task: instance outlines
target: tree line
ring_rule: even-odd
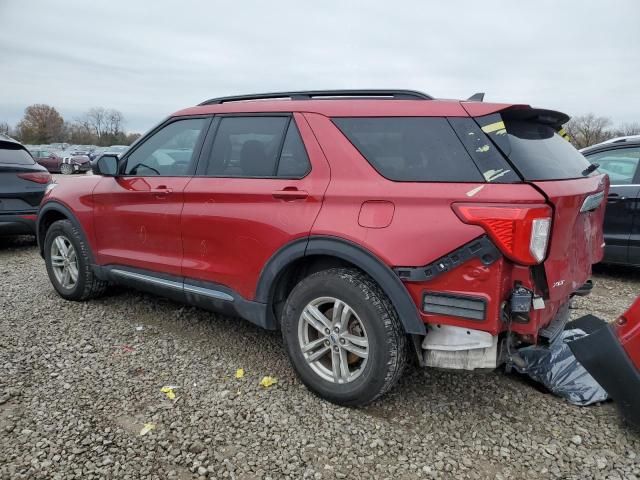
[[[570,140],[576,148],[581,149],[592,145],[597,144],[609,139],[617,137],[635,135],[640,135],[640,123],[636,122],[632,123],[624,123],[616,127],[612,123],[608,117],[594,115],[592,112],[588,114],[574,117],[564,126],[570,137]]]
[[[24,117],[13,128],[6,122],[0,122],[0,133],[4,133],[15,138],[25,144],[40,144],[63,143],[104,146],[119,144],[129,145],[141,135],[137,133],[127,133],[124,129],[125,120],[123,114],[117,110],[100,107],[93,107],[80,117],[70,121],[65,120],[62,116],[54,107],[43,104],[29,105],[25,110]]]

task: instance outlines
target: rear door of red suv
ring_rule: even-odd
[[[558,112],[528,108],[513,107],[498,113],[475,118],[485,133],[492,139],[522,178],[543,193],[553,207],[553,222],[547,255],[544,264],[549,301],[559,303],[566,302],[569,296],[583,285],[590,277],[592,265],[602,259],[604,249],[603,228],[604,207],[609,184],[608,177],[594,170],[590,163],[568,142],[557,133],[561,125],[568,120],[567,116]]]
[[[229,114],[216,116],[205,144],[196,174],[184,190],[184,207],[181,219],[183,250],[182,274],[185,278],[185,291],[188,284],[215,289],[207,282],[225,286],[247,299],[253,299],[258,278],[267,261],[285,244],[307,237],[318,213],[330,178],[329,166],[309,126],[301,115],[285,113],[259,114]]]

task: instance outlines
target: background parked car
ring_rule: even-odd
[[[590,162],[599,164],[599,170],[609,175],[611,184],[607,202],[604,225],[605,249],[604,263],[626,264],[640,266],[640,136],[616,138],[613,142],[609,141],[581,150]]]
[[[129,146],[121,145],[114,145],[107,147],[107,148],[104,153],[111,153],[116,154],[119,156],[123,155],[129,148]]]
[[[37,164],[24,146],[10,137],[0,134],[0,235],[11,235],[34,234],[37,209],[44,194],[47,185],[51,180],[51,176],[44,167]]]
[[[38,163],[47,169],[50,173],[57,173],[70,174],[84,172],[90,170],[90,160],[88,155],[76,155],[66,152],[60,152],[44,149],[39,150],[35,150],[31,152]]]

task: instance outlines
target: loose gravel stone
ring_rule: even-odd
[[[640,477],[640,436],[621,423],[613,403],[580,408],[533,388],[526,380],[498,371],[490,373],[449,372],[410,367],[396,388],[370,406],[360,409],[342,408],[318,399],[299,382],[289,365],[278,333],[263,331],[242,320],[221,316],[125,289],[111,289],[106,297],[85,303],[65,302],[53,291],[34,243],[30,238],[0,239],[0,470],[0,479],[238,479],[358,479],[493,478],[631,479]],[[594,276],[595,286],[591,296],[575,299],[572,314],[594,313],[612,321],[640,292],[640,272],[600,267]],[[278,378],[278,384],[266,389],[258,384],[265,374]],[[171,401],[160,389],[172,385],[176,398]],[[154,424],[154,428],[141,437],[144,424]],[[237,368],[244,368],[244,378],[235,378]]]

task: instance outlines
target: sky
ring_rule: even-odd
[[[208,0],[102,0],[0,0],[0,120],[15,125],[22,117],[25,107],[36,102],[54,106],[70,122],[95,105],[119,110],[124,114],[126,131],[144,132],[173,112],[212,97],[234,94],[292,90],[348,88],[395,88],[420,90],[439,98],[466,98],[477,92],[486,92],[485,101],[506,101],[559,110],[574,116],[590,112],[611,118],[614,123],[640,122],[640,0],[503,1],[499,0],[400,1],[292,1],[238,0],[231,2]]]

